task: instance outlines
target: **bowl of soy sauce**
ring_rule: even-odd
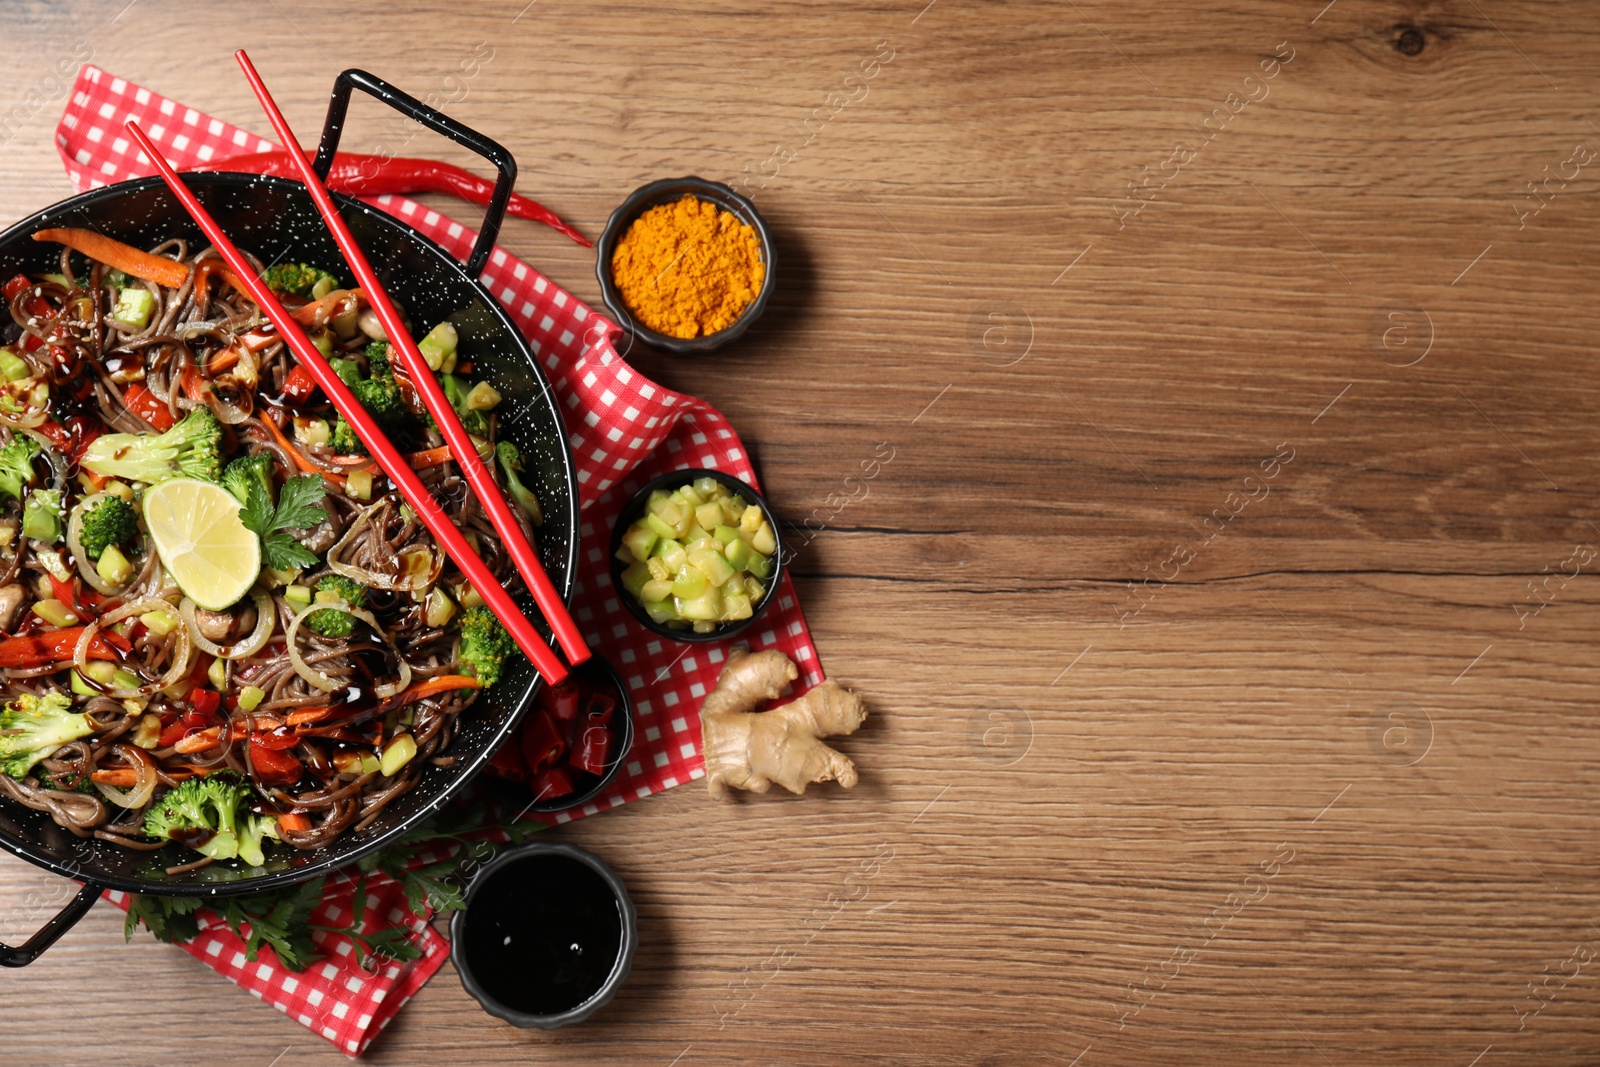
[[[629,973],[637,945],[636,911],[620,878],[597,857],[571,844],[535,842],[501,853],[479,871],[466,891],[465,906],[451,920],[452,958],[464,987],[489,1013],[519,1027],[550,1029],[585,1020],[611,1000]]]

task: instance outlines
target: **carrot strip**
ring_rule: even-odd
[[[185,754],[206,750],[218,744],[221,726],[208,728],[179,740],[174,747],[175,752]]]
[[[466,688],[480,688],[482,683],[475,677],[463,675],[442,675],[427,679],[411,686],[396,697],[391,707],[401,706],[447,691]]]
[[[438,447],[409,454],[406,458],[413,469],[420,470],[432,468],[453,460],[453,456],[448,446]]]
[[[317,722],[327,717],[333,712],[334,708],[330,706],[317,706],[313,707],[296,709],[289,714],[286,721],[289,726],[296,726]]]
[[[300,449],[287,438],[269,415],[265,415],[259,421],[282,447],[289,453],[298,468],[304,473],[318,474],[342,488],[347,480],[344,475],[324,471],[304,456]]]
[[[74,228],[50,228],[32,234],[34,241],[59,243],[130,275],[170,288],[180,288],[188,278],[190,267],[177,261],[143,251],[91,230]]]
[[[280,829],[296,832],[308,831],[313,827],[310,820],[304,813],[288,812],[279,814],[277,820]]]
[[[90,777],[92,782],[98,783],[120,788],[132,788],[137,784],[138,772],[136,768],[118,767],[119,768],[100,769],[91,773]],[[180,781],[193,776],[194,770],[185,771],[181,770],[167,771],[168,777]]]

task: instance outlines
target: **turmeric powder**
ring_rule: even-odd
[[[611,259],[611,274],[627,307],[644,326],[664,335],[684,339],[712,334],[732,324],[762,289],[766,270],[757,233],[733,214],[690,194],[677,201],[648,209],[636,219],[618,242]]]

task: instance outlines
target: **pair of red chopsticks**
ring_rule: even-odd
[[[377,463],[547,681],[558,684],[569,672],[497,579],[441,509],[401,453],[393,445],[239,251],[142,130],[130,119],[126,127],[175,195],[274,324],[292,351],[372,453]],[[399,351],[401,368],[413,382],[461,468],[573,666],[589,658],[589,649],[493,478],[376,275],[244,50],[235,55],[308,191],[374,309],[392,346]]]

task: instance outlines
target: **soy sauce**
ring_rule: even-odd
[[[613,971],[622,947],[623,919],[619,901],[606,881],[588,865],[563,855],[533,855],[500,868],[477,890],[465,917],[464,943],[468,967],[485,994],[517,1012],[551,1016],[579,1007],[599,991]]]

